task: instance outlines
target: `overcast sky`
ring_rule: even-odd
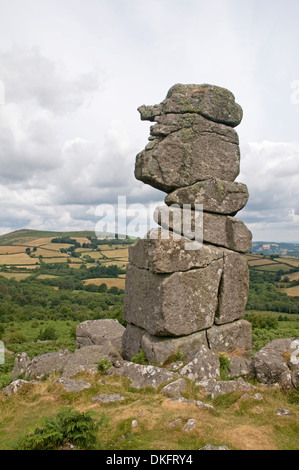
[[[236,129],[239,135],[241,150],[241,172],[238,180],[247,184],[250,195],[249,204],[238,215],[251,229],[255,241],[299,241],[299,50],[299,2],[294,0],[14,0],[0,0],[0,198],[1,202],[0,233],[25,228],[51,230],[93,230],[98,219],[94,212],[98,205],[117,202],[118,196],[126,196],[129,203],[153,204],[163,201],[165,194],[134,179],[135,156],[147,144],[150,122],[141,122],[137,107],[143,104],[158,104],[164,99],[169,88],[176,83],[208,83],[228,88],[233,92],[244,113],[243,121]],[[5,102],[1,96],[1,82],[5,89]]]

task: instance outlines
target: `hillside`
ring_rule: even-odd
[[[253,242],[252,245],[251,253],[270,255],[277,254],[282,256],[286,256],[295,257],[299,258],[299,243],[282,243],[266,242],[260,241],[262,242]]]
[[[201,390],[190,381],[182,396],[188,400],[204,400],[214,408],[200,409],[196,404],[174,402],[164,396],[159,389],[155,391],[150,388],[138,390],[131,387],[127,379],[105,375],[105,371],[99,371],[95,377],[83,372],[77,378],[88,381],[92,388],[76,393],[69,393],[53,382],[56,376],[47,377],[33,389],[28,388],[13,397],[3,398],[0,390],[0,449],[11,449],[17,447],[20,438],[42,424],[42,417],[52,417],[66,407],[85,412],[92,411],[100,424],[98,435],[98,449],[156,449],[198,449],[207,444],[226,445],[231,449],[298,449],[297,403],[299,394],[263,388],[255,391],[263,395],[262,401],[241,398],[243,394],[237,392],[213,399],[204,397]],[[128,261],[128,246],[135,241],[131,239],[97,240],[92,232],[48,232],[23,230],[0,236],[0,339],[12,354],[6,355],[6,363],[0,366],[0,389],[11,382],[10,375],[17,353],[25,352],[31,357],[67,348],[72,353],[76,348],[75,330],[78,323],[88,320],[112,318],[122,322],[122,310],[125,282],[125,267]],[[299,298],[296,294],[299,282],[299,259],[285,257],[247,254],[251,281],[246,317],[253,325],[253,353],[273,339],[299,337]],[[127,398],[118,403],[95,403],[90,400],[97,394],[120,394]],[[195,419],[198,427],[188,434],[182,428],[191,419]],[[278,409],[290,409],[291,416],[286,418],[276,414]],[[180,423],[172,427],[168,424],[173,422]],[[225,360],[221,371],[225,374]],[[134,428],[133,421],[138,423]]]
[[[28,241],[32,241],[41,238],[51,238],[65,236],[63,237],[80,238],[94,237],[95,233],[92,231],[72,231],[68,232],[50,231],[35,230],[25,229],[14,231],[0,236],[0,245],[15,245],[19,243],[24,244]],[[113,234],[103,232],[98,235],[104,237],[112,235]]]

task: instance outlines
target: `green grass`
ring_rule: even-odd
[[[215,410],[202,410],[195,406],[176,403],[165,397],[158,391],[152,389],[138,390],[132,388],[128,379],[100,374],[92,375],[83,372],[78,378],[91,382],[91,388],[76,394],[65,392],[60,384],[53,384],[54,377],[49,378],[32,388],[22,391],[11,397],[0,396],[0,450],[16,448],[25,436],[44,424],[44,417],[55,417],[65,407],[71,407],[81,413],[92,412],[94,419],[100,421],[101,425],[98,430],[96,448],[104,450],[196,450],[208,443],[216,445],[226,445],[231,449],[245,450],[250,449],[272,450],[297,449],[299,445],[298,424],[298,407],[292,394],[279,391],[261,389],[264,398],[262,402],[250,401],[240,401],[241,393],[235,393],[220,397],[212,401],[203,395],[201,389],[192,383],[188,390],[188,396],[213,404]],[[124,402],[108,403],[92,402],[91,398],[97,395],[106,393],[120,393],[128,398]],[[197,421],[195,430],[187,433],[183,430],[183,426],[191,417]],[[289,418],[275,416],[277,408],[288,408],[292,414]],[[170,428],[168,423],[178,418],[182,419],[176,427]],[[132,428],[132,420],[137,420],[138,425]]]

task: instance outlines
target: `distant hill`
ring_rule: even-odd
[[[251,253],[270,255],[273,254],[282,255],[286,256],[299,257],[299,243],[284,243],[266,242],[260,241],[262,242],[253,242],[252,247]]]
[[[22,229],[6,234],[0,236],[0,246],[10,245],[14,245],[20,243],[20,242],[25,243],[33,239],[56,237],[61,237],[80,238],[95,237],[95,231],[72,231],[66,232],[50,231],[34,230],[26,229]],[[108,237],[112,235],[112,233],[102,232],[97,235],[100,237]]]

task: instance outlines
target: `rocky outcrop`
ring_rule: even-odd
[[[246,185],[234,181],[239,173],[240,155],[238,135],[233,128],[241,122],[243,109],[235,102],[233,94],[228,90],[210,85],[187,85],[177,84],[170,89],[164,101],[156,106],[140,106],[141,119],[156,122],[150,129],[149,144],[136,156],[135,177],[143,182],[168,193],[165,199],[166,205],[158,207],[154,213],[154,219],[161,228],[152,230],[129,249],[124,306],[124,319],[128,324],[123,340],[123,355],[128,360],[143,349],[151,363],[161,364],[179,352],[189,363],[204,346],[212,350],[249,358],[251,351],[251,324],[242,320],[248,296],[249,276],[247,261],[243,254],[251,249],[252,235],[243,222],[234,217],[248,202],[248,191]]]
[[[129,378],[131,382],[131,386],[138,389],[145,387],[152,387],[156,389],[161,385],[171,381],[177,378],[177,374],[173,373],[161,368],[149,365],[145,365],[137,364],[127,361],[119,361],[114,364],[114,367],[111,367],[108,372],[110,375],[113,374],[124,377]]]
[[[34,385],[38,383],[38,382],[33,380],[29,381],[27,381],[20,379],[18,379],[12,382],[7,386],[2,389],[2,393],[8,397],[14,395],[21,390],[28,389],[28,390]]]
[[[185,204],[190,204],[192,209],[196,209],[196,205],[203,205],[205,211],[218,214],[230,215],[234,215],[246,205],[249,196],[247,188],[245,184],[234,182],[225,181],[217,178],[211,178],[211,179],[197,182],[190,186],[183,187],[176,190],[169,194],[165,199],[165,203],[170,206],[176,204],[181,207]]]
[[[221,395],[225,395],[229,393],[236,392],[246,392],[251,391],[256,389],[256,387],[240,378],[236,380],[224,381],[218,381],[214,378],[197,382],[196,381],[196,385],[203,388],[207,395],[210,394],[212,399],[214,399]]]
[[[91,387],[91,383],[81,380],[76,380],[65,377],[61,377],[61,378],[55,380],[53,383],[57,383],[61,385],[65,391],[72,393],[77,393],[82,391],[83,390],[88,389]]]
[[[98,365],[102,360],[112,361],[110,362],[121,359],[120,355],[110,342],[105,342],[101,345],[85,346],[85,347],[78,349],[69,357],[62,370],[62,377],[72,377],[80,372],[87,371],[91,373],[96,373],[98,370]]]
[[[59,350],[61,351],[41,355],[34,357],[29,363],[25,360],[26,368],[21,372],[24,374],[24,378],[27,379],[33,378],[38,380],[42,379],[50,374],[62,372],[66,363],[71,355],[68,350]],[[17,357],[15,361],[15,366],[13,372],[14,374],[20,363],[20,357]],[[21,353],[24,358],[26,353]]]
[[[205,346],[201,346],[192,361],[190,362],[184,367],[179,371],[179,374],[193,381],[200,380],[205,380],[213,378],[220,378],[220,363],[218,355],[206,347]]]
[[[111,342],[121,355],[122,349],[122,336],[125,330],[125,328],[115,319],[101,319],[99,320],[88,320],[79,324],[76,329],[76,335],[77,347],[80,348],[87,346],[97,345],[101,345],[108,341]]]
[[[14,362],[14,367],[11,373],[10,377],[13,378],[17,377],[21,374],[27,369],[31,362],[31,360],[27,353],[23,352],[18,354],[17,355]]]
[[[277,383],[287,390],[298,389],[299,353],[299,338],[291,338],[287,339],[280,339],[274,340],[269,343],[263,348],[256,353],[254,360],[255,373],[258,381],[265,384],[273,384]]]

